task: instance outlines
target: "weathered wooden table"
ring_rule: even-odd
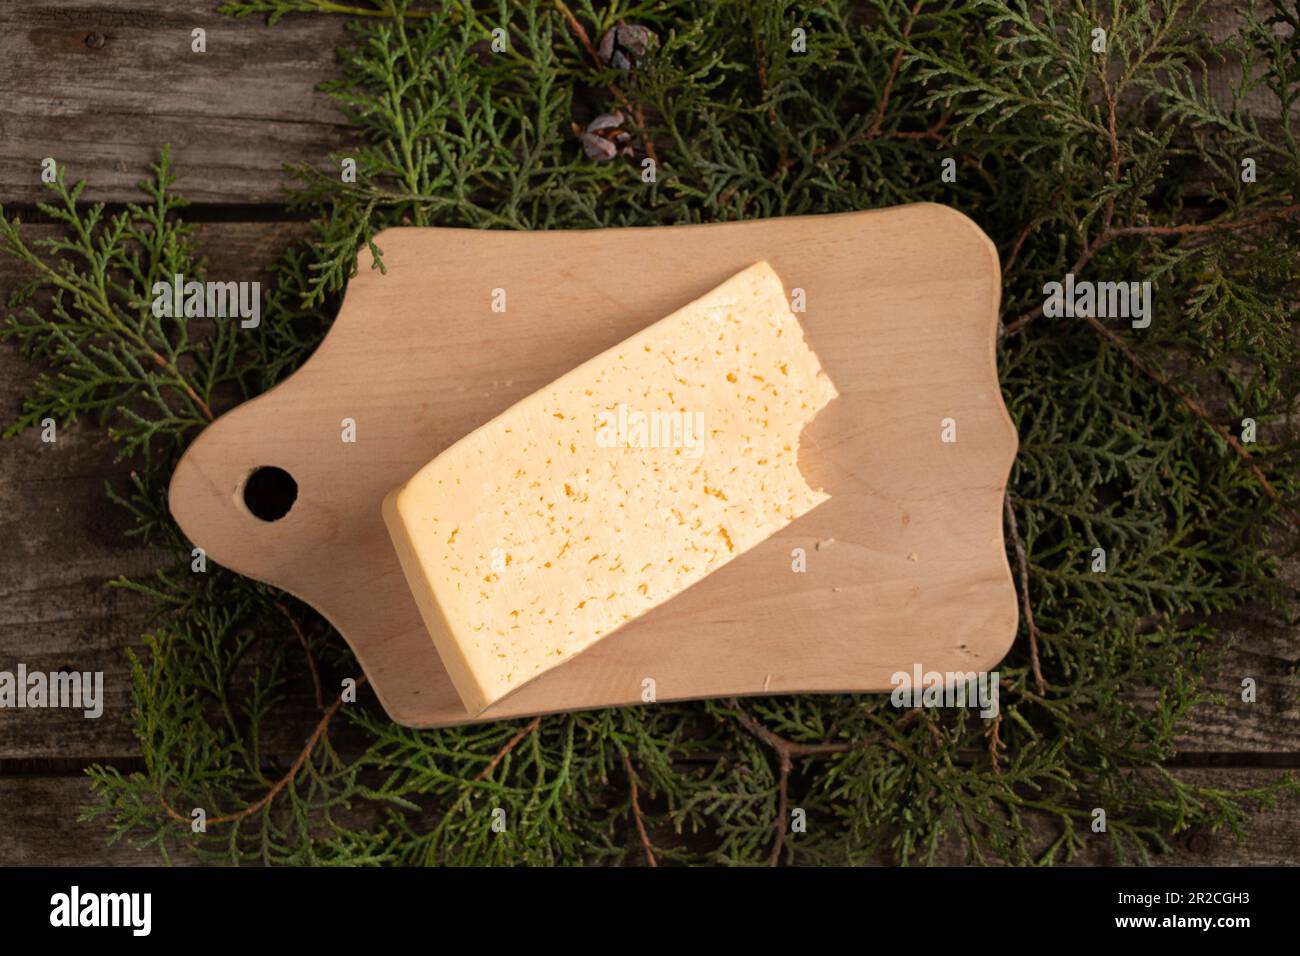
[[[172,143],[180,192],[195,203],[186,216],[201,225],[200,240],[216,275],[249,280],[304,228],[283,205],[286,162],[326,163],[329,153],[346,145],[350,130],[315,86],[336,72],[335,48],[347,42],[342,19],[321,16],[286,19],[274,27],[215,15],[212,0],[86,0],[80,3],[5,3],[0,37],[0,203],[21,214],[32,237],[51,231],[30,208],[45,195],[39,179],[41,159],[55,156],[71,180],[87,179],[86,199],[118,203],[139,198],[134,188],[164,143]],[[103,495],[104,481],[124,481],[131,465],[112,463],[113,450],[99,428],[84,422],[63,431],[57,445],[46,445],[32,432],[0,445],[0,669],[11,670],[20,662],[48,672],[69,665],[105,673],[105,712],[97,721],[68,710],[10,710],[0,713],[0,864],[155,863],[157,859],[120,844],[108,848],[102,824],[75,822],[89,791],[81,769],[93,761],[133,769],[142,765],[129,726],[130,680],[124,649],[138,644],[143,606],[106,582],[119,574],[148,574],[156,559],[124,538],[127,520]],[[1236,639],[1218,689],[1230,703],[1197,711],[1172,771],[1213,784],[1240,786],[1265,781],[1300,765],[1300,678],[1295,667],[1300,631],[1257,608],[1224,620],[1225,631]],[[1227,834],[1190,833],[1181,838],[1173,863],[1294,863],[1300,860],[1300,809],[1286,805],[1258,816],[1242,845]],[[0,419],[9,420],[35,370],[6,347],[0,349]],[[284,720],[268,748],[292,760],[315,722],[307,689],[300,721]],[[0,295],[23,275],[12,261],[0,257]],[[1247,675],[1258,681],[1258,703],[1242,706],[1239,681]],[[207,30],[207,54],[190,54],[190,34],[196,26]],[[1292,586],[1300,585],[1300,560],[1285,570]]]

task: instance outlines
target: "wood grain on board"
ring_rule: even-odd
[[[997,665],[1015,637],[1017,609],[1002,537],[1002,496],[1017,442],[998,384],[994,347],[1000,289],[997,250],[972,221],[945,206],[920,204],[881,211],[694,226],[529,233],[410,228],[380,233],[386,273],[361,263],[328,338],[290,380],[214,422],[189,448],[173,476],[170,506],[182,529],[213,561],[281,587],[314,605],[347,637],[391,718],[410,726],[436,726],[468,720],[417,611],[379,512],[382,497],[456,440],[565,372],[686,304],[758,260],[768,259],[789,289],[804,288],[808,304],[800,322],[840,396],[804,430],[799,467],[833,498],[707,579],[484,711],[483,719],[641,702],[644,679],[654,678],[658,701],[727,695],[889,690],[898,671],[981,671]],[[250,513],[240,496],[244,481],[258,466],[280,466],[297,481],[298,499],[285,518],[268,523]],[[808,573],[791,573],[793,548],[807,551]],[[492,312],[492,289],[507,289],[508,313]],[[341,441],[343,419],[356,421],[356,443]],[[956,442],[940,441],[947,419],[956,422]]]

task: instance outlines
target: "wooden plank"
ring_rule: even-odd
[[[33,430],[0,444],[0,575],[0,669],[13,671],[20,661],[33,670],[49,671],[64,668],[104,673],[105,705],[104,715],[94,720],[68,709],[6,710],[0,717],[0,758],[69,757],[88,761],[138,753],[129,725],[130,679],[124,648],[137,644],[148,603],[107,585],[118,575],[145,577],[161,560],[124,536],[132,520],[105,497],[105,481],[123,490],[132,464],[112,461],[116,450],[99,425],[86,421],[60,429],[58,442],[46,445]],[[210,259],[210,275],[236,280],[253,279],[278,251],[305,231],[302,224],[208,224],[200,227],[200,240]],[[8,421],[35,371],[9,344],[0,348],[0,417]],[[302,720],[289,719],[292,727],[272,728],[275,749],[294,754],[312,723],[310,696],[304,696]],[[26,273],[12,258],[0,256],[0,301]],[[53,226],[23,226],[28,241],[51,234]]]
[[[46,1],[7,5],[0,41],[4,95],[0,97],[0,200],[8,203],[44,200],[40,161],[49,156],[66,165],[68,180],[87,179],[86,198],[107,201],[136,200],[135,186],[166,142],[172,144],[180,192],[194,202],[277,203],[291,180],[282,172],[285,163],[327,164],[328,154],[356,137],[316,84],[336,74],[336,48],[346,42],[343,16],[289,17],[270,29],[258,18],[235,19],[215,13],[213,0],[111,0],[74,4]],[[191,30],[206,29],[207,53],[191,53]]]
[[[1273,808],[1260,810],[1248,821],[1244,839],[1239,842],[1230,831],[1195,828],[1176,835],[1170,839],[1173,853],[1152,856],[1152,864],[1158,866],[1293,866],[1300,857],[1300,800],[1285,796]],[[1172,769],[1173,775],[1187,783],[1233,790],[1264,786],[1293,771],[1250,769],[1184,768]],[[1077,866],[1114,866],[1121,863],[1112,852],[1107,835],[1094,833],[1086,832],[1086,847],[1071,864]],[[1053,822],[1038,814],[1027,817],[1036,839],[1030,840],[1035,852],[1041,852],[1049,846],[1058,832]],[[935,861],[941,865],[958,866],[965,864],[967,856],[963,841],[953,839],[941,849]]]
[[[6,70],[0,100],[0,202],[33,202],[46,198],[39,177],[41,159],[51,156],[65,165],[70,180],[87,179],[87,199],[118,201],[135,199],[135,186],[165,142],[173,145],[179,189],[192,201],[212,203],[279,203],[292,180],[282,170],[288,162],[326,166],[329,155],[357,138],[316,84],[338,74],[335,48],[349,43],[343,16],[288,16],[271,28],[258,18],[235,19],[215,13],[213,0],[93,0],[77,3],[41,1],[10,5],[0,37],[0,62],[16,67]],[[1233,32],[1241,20],[1234,3],[1215,0],[1205,18],[1218,36]],[[1208,65],[1211,90],[1226,103],[1237,64],[1215,62]],[[1246,99],[1247,110],[1263,116],[1276,115],[1277,103],[1257,89]],[[191,53],[191,31],[199,26],[207,31],[207,53]]]
[[[0,826],[0,866],[54,866],[91,865],[132,866],[159,865],[157,852],[136,850],[123,842],[108,846],[104,819],[79,823],[77,817],[91,797],[89,782],[84,776],[39,777],[0,776],[0,807],[4,808]],[[175,862],[185,865],[189,860],[179,857]]]
[[[1220,42],[1240,33],[1245,23],[1244,5],[1237,0],[1208,0],[1202,11],[1201,21],[1209,36]],[[1233,101],[1233,91],[1241,76],[1241,61],[1236,55],[1222,60],[1213,59],[1206,62],[1204,76],[1211,95],[1218,104],[1228,107]],[[1245,113],[1267,120],[1277,121],[1281,107],[1276,97],[1265,88],[1257,86],[1245,94],[1239,104]],[[1300,104],[1293,104],[1292,119],[1300,118]]]
[[[1219,622],[1224,638],[1234,641],[1218,677],[1211,683],[1211,690],[1222,697],[1222,702],[1203,705],[1191,712],[1188,729],[1180,741],[1181,752],[1223,752],[1290,753],[1296,755],[1300,767],[1300,672],[1296,668],[1297,648],[1300,644],[1300,622],[1288,623],[1277,614],[1259,606],[1222,616]],[[1284,576],[1300,588],[1300,557],[1294,555],[1283,563]],[[1243,701],[1243,680],[1249,678],[1255,682],[1255,701]]]

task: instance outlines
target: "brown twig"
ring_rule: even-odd
[[[1118,184],[1121,170],[1121,161],[1117,122],[1117,92],[1111,89],[1103,67],[1101,80],[1107,107],[1107,138],[1110,155],[1111,186]],[[1112,193],[1105,205],[1101,232],[1105,235],[1110,233],[1113,222],[1116,200],[1116,195]]]
[[[891,133],[888,138],[898,140],[926,140],[943,141],[942,131],[948,119],[946,114],[938,119],[929,129],[920,131],[896,131]]]
[[[1019,571],[1022,613],[1025,620],[1029,644],[1031,668],[1039,694],[1043,696],[1046,692],[1046,683],[1041,672],[1038,647],[1039,632],[1034,617],[1029,594],[1029,568],[1025,544],[1019,534],[1016,518],[1009,493],[1004,493],[1004,505],[1008,528],[1016,553]]]
[[[1000,761],[1002,754],[1006,751],[1006,746],[1000,738],[1000,727],[1002,716],[999,711],[985,732],[989,739],[989,747],[992,769],[995,774],[1000,775],[1001,771]]]
[[[875,117],[871,124],[838,145],[826,145],[814,151],[814,155],[819,157],[829,154],[837,154],[859,142],[880,137],[895,83],[901,67],[903,52],[901,48],[896,52],[887,75]],[[922,131],[894,131],[886,138],[900,140],[929,140],[942,141],[942,131],[948,119],[948,114],[942,114],[929,129]],[[902,41],[909,38],[924,0],[919,0],[912,8],[901,34]]]
[[[642,129],[642,146],[645,153],[654,163],[657,169],[659,163],[653,142],[645,131],[645,119],[644,112],[640,106],[633,103],[625,93],[611,81],[606,87],[613,97],[625,108],[631,112],[638,128]],[[583,26],[563,0],[553,0],[554,6],[564,17],[580,43],[599,69],[607,66],[601,60],[597,49]]]
[[[937,749],[942,750],[944,745],[944,737],[938,725],[933,721],[927,721],[927,725],[932,741]]]
[[[1012,322],[1001,326],[998,335],[999,339],[1004,339],[1018,332],[1029,322],[1043,314],[1045,305],[1041,304],[1024,313]],[[1066,272],[1073,274],[1080,272],[1105,243],[1099,238],[1091,243]]]
[[[306,636],[297,619],[283,601],[277,600],[273,602],[290,623],[304,649],[309,671],[313,681],[316,703],[319,710],[325,710],[324,696],[319,671]]]
[[[599,58],[599,54],[588,33],[563,0],[554,0],[554,5],[563,15],[580,42],[596,63],[603,66]]]
[[[1165,237],[1178,237],[1239,230],[1293,218],[1300,216],[1300,204],[1292,204],[1246,218],[1209,223],[1193,223],[1162,226],[1130,226],[1114,227],[1097,235],[1067,272],[1079,273],[1097,252],[1117,238],[1138,235]],[[1000,337],[1005,338],[1017,333],[1029,322],[1042,315],[1044,306],[1040,305],[1023,314],[1000,330]]]
[[[926,140],[943,141],[942,131],[949,117],[945,114],[939,118],[931,128],[921,131],[893,131],[883,138],[895,140]],[[848,139],[834,145],[824,145],[814,150],[812,154],[820,160],[836,156],[852,146],[869,139],[876,138],[882,134],[869,135],[869,130],[864,129]]]
[[[198,407],[208,422],[214,421],[214,415],[207,403],[202,399],[174,365],[169,362],[157,351],[151,350],[152,357],[157,365],[172,374],[181,385],[185,393]]]
[[[865,134],[865,138],[871,138],[878,135],[886,114],[893,87],[900,69],[903,55],[903,50],[900,45],[893,58],[882,92],[880,101],[875,119]],[[908,19],[904,25],[901,35],[901,40],[905,41],[909,38],[918,16],[924,0],[918,0],[911,9]]]
[[[1185,236],[1243,229],[1300,216],[1300,203],[1267,211],[1251,217],[1214,223],[1197,223],[1166,226],[1130,226],[1114,228],[1109,233],[1111,238],[1133,235],[1172,236]]]
[[[629,756],[625,751],[622,758],[629,781],[631,810],[643,849],[646,855],[647,863],[650,867],[657,867],[657,861],[644,822],[640,807],[639,798],[638,778]]]
[[[766,62],[759,41],[757,26],[756,22],[751,21],[754,48],[757,73],[762,98],[766,100],[769,92]],[[778,156],[777,175],[792,164],[784,140],[777,140]],[[770,126],[775,130],[779,124],[778,114],[770,102],[767,107],[766,113]]]
[[[486,778],[513,749],[527,736],[539,728],[542,715],[538,715],[516,733],[500,750],[483,770],[475,777],[475,781],[480,781]]]
[[[1022,229],[1009,252],[1006,260],[1002,267],[1002,271],[1003,275],[1007,274],[1011,269],[1020,252],[1023,245],[1028,238],[1037,227],[1037,223],[1031,223],[1025,225]]]
[[[311,736],[285,775],[279,780],[260,798],[239,811],[206,819],[206,825],[213,825],[235,822],[248,817],[269,805],[296,777],[317,745],[344,701],[344,697],[341,693],[321,718]],[[191,824],[191,818],[181,815],[170,805],[166,799],[160,796],[160,801],[166,812],[171,818],[187,825]],[[364,675],[356,680],[356,686],[360,687],[367,681]]]
[[[767,75],[765,62],[761,57],[761,55],[757,55],[757,72],[761,91],[764,99],[766,99],[768,91]],[[778,124],[778,116],[774,107],[769,103],[766,112],[770,125],[775,128]],[[784,154],[784,144],[779,142],[778,146]]]
[[[808,744],[791,741],[774,733],[741,709],[737,699],[731,697],[725,706],[749,732],[777,753],[779,768],[778,811],[774,825],[776,836],[768,861],[769,866],[779,865],[787,834],[786,819],[789,804],[788,784],[794,756],[814,756],[841,753],[866,745],[866,741],[855,743],[834,743]]]
[[[728,700],[727,707],[750,732],[775,750],[787,752],[792,756],[813,756],[843,753],[866,745],[867,742],[818,743],[814,744],[791,741],[774,733],[741,709],[737,699],[732,698]]]
[[[823,144],[812,151],[812,155],[818,162],[835,157],[861,142],[878,138],[900,141],[915,140],[930,140],[943,143],[943,131],[949,119],[949,113],[942,113],[931,127],[925,130],[894,131],[884,134],[883,125],[896,80],[901,67],[903,51],[900,47],[895,54],[890,66],[875,117],[871,123],[841,142],[832,144]],[[903,41],[909,38],[924,0],[919,0],[912,8],[901,33]],[[794,164],[794,160],[787,157],[768,178],[773,179],[786,168]]]
[[[1111,195],[1105,204],[1101,228],[1067,272],[1079,273],[1100,250],[1119,238],[1127,236],[1182,237],[1241,230],[1300,216],[1300,202],[1239,219],[1208,223],[1114,226],[1115,195]],[[1176,395],[1184,405],[1222,438],[1245,465],[1267,495],[1277,503],[1281,511],[1293,525],[1300,527],[1300,516],[1286,504],[1248,452],[1227,427],[1215,422],[1203,405],[1175,383],[1162,371],[1141,359],[1123,339],[1094,316],[1083,315],[1084,320],[1099,334],[1118,349],[1133,366]],[[1103,74],[1102,84],[1107,110],[1107,135],[1112,185],[1119,182],[1121,162],[1117,125],[1117,95]],[[1045,305],[1041,304],[999,328],[999,339],[1018,333],[1029,322],[1043,314]],[[1027,563],[1023,558],[1023,548],[1017,539],[1017,551],[1021,558],[1022,583],[1027,621],[1030,627],[1031,653],[1036,654],[1032,616],[1027,597]],[[1016,519],[1007,498],[1007,514],[1014,536]]]
[[[1002,324],[998,331],[998,339],[1004,339],[1019,332],[1024,326],[1034,319],[1042,315],[1045,306],[1040,305],[1023,313],[1011,322]],[[1069,272],[1075,272],[1072,267]]]
[[[785,823],[789,808],[788,785],[794,757],[831,755],[865,748],[881,741],[882,734],[873,734],[860,740],[849,742],[810,744],[791,741],[771,731],[743,710],[735,697],[726,701],[726,707],[749,732],[777,753],[779,777],[778,790],[778,811],[774,824],[776,836],[768,861],[769,867],[778,865],[785,845],[787,830]],[[919,709],[912,709],[898,719],[895,725],[899,730],[921,713]],[[905,752],[892,740],[885,740],[884,745],[906,756]],[[930,731],[942,745],[942,737],[931,723]]]
[[[864,129],[842,142],[834,145],[826,144],[812,151],[814,156],[821,159],[837,155],[852,146],[864,141],[883,136],[879,131],[873,134],[870,129]],[[945,113],[929,129],[921,131],[893,131],[883,138],[895,140],[932,140],[941,142],[943,138],[942,131],[949,117]]]
[[[1083,319],[1104,338],[1114,346],[1132,365],[1178,397],[1188,409],[1224,440],[1245,465],[1266,494],[1276,503],[1283,514],[1295,527],[1300,528],[1300,516],[1286,504],[1250,454],[1226,426],[1214,421],[1207,409],[1198,401],[1170,379],[1163,371],[1139,357],[1123,338],[1094,316],[1084,314]]]

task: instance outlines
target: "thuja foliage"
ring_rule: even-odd
[[[947,845],[977,861],[1062,862],[1099,843],[1121,860],[1143,860],[1188,827],[1243,829],[1251,809],[1295,784],[1236,791],[1209,788],[1165,768],[1192,711],[1205,704],[1225,647],[1211,615],[1254,601],[1294,608],[1275,571],[1297,503],[1297,337],[1300,49],[1294,10],[1282,1],[1250,5],[1226,39],[1207,34],[1204,4],[1166,0],[1147,4],[668,2],[443,3],[231,0],[232,15],[347,14],[355,30],[329,94],[355,127],[356,182],[340,182],[338,158],[298,169],[293,203],[313,214],[312,235],[272,266],[273,288],[255,335],[218,322],[203,334],[150,314],[148,289],[156,278],[203,275],[198,239],[170,185],[167,154],[144,187],[148,202],[110,218],[59,181],[46,214],[66,227],[61,238],[32,243],[3,215],[0,243],[34,270],[2,333],[47,366],[12,429],[93,414],[140,464],[132,487],[111,492],[137,519],[138,534],[176,562],[154,580],[118,583],[150,596],[158,613],[133,661],[135,727],[146,769],[91,768],[94,816],[117,838],[170,855],[277,863],[930,862]],[[383,227],[402,224],[547,229],[677,224],[862,210],[928,199],[969,213],[999,245],[1004,275],[1003,392],[1022,439],[1008,498],[1008,553],[1025,614],[1002,674],[1001,716],[989,723],[964,710],[896,710],[884,696],[798,696],[612,709],[435,731],[396,727],[372,701],[340,703],[338,685],[358,670],[339,637],[290,598],[215,567],[199,575],[165,507],[166,478],[181,449],[213,415],[283,379],[321,339],[362,247]],[[1043,285],[1072,271],[1084,278],[1153,282],[1157,318],[1142,332],[1110,320],[1041,316]],[[619,20],[649,27],[656,39],[630,72],[609,68],[594,55],[600,36]],[[633,155],[590,160],[576,135],[598,113],[622,112]],[[1211,93],[1208,69],[1234,73],[1227,93]],[[1240,441],[1243,418],[1258,423],[1258,442]],[[207,832],[191,832],[193,807],[206,810]],[[807,816],[806,832],[786,832],[794,809]],[[940,177],[944,158],[956,159],[956,182]],[[1106,810],[1106,832],[1093,832],[1094,807]],[[491,51],[495,29],[504,28],[509,47]]]

